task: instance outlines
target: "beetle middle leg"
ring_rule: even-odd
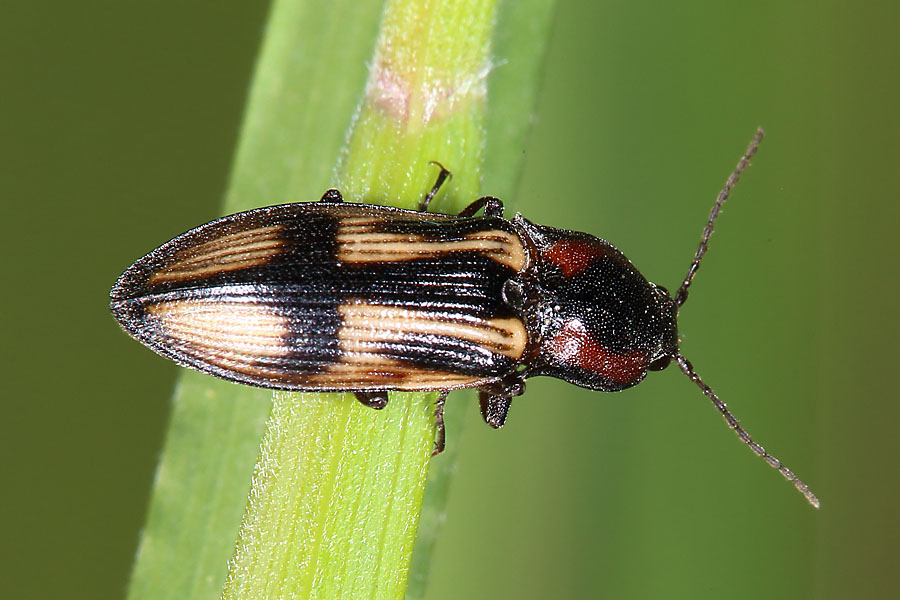
[[[494,197],[486,196],[477,199],[471,203],[460,212],[457,216],[464,217],[471,217],[483,207],[485,216],[492,217],[502,217],[504,210],[502,201]]]
[[[502,201],[494,197],[486,196],[476,200],[471,203],[460,212],[458,216],[463,217],[471,217],[483,207],[485,216],[496,217],[503,217],[503,206]],[[430,161],[429,164],[434,164],[440,168],[440,172],[434,184],[429,192],[423,198],[419,205],[419,212],[426,212],[430,203],[444,183],[452,177],[452,173],[440,163],[436,161]]]

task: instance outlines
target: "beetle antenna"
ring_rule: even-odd
[[[688,294],[688,289],[700,265],[701,260],[707,250],[709,240],[714,230],[714,224],[722,208],[730,193],[737,183],[742,173],[750,164],[750,160],[755,154],[764,136],[763,128],[758,128],[746,151],[738,163],[735,169],[720,192],[712,208],[698,248],[693,261],[687,274],[675,296],[676,306],[681,306],[686,301]]]
[[[740,425],[738,420],[728,409],[725,403],[721,401],[711,388],[704,382],[694,370],[690,362],[682,354],[678,354],[673,357],[687,377],[695,383],[711,401],[724,418],[727,424],[752,451],[761,457],[771,466],[779,471],[788,481],[792,482],[796,488],[816,509],[820,508],[820,503],[814,492],[790,470],[782,464],[780,460],[768,453],[763,446],[753,441],[748,433]]]

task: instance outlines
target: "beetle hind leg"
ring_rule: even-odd
[[[419,204],[419,212],[426,212],[430,203],[441,187],[449,178],[452,178],[452,173],[448,170],[440,163],[436,161],[429,161],[429,164],[437,165],[440,169],[440,172],[432,188],[422,199]]]
[[[328,189],[323,195],[318,202],[335,203],[343,203],[344,200],[340,191],[336,189]]]
[[[437,429],[432,456],[436,456],[444,451],[445,447],[445,438],[446,440],[444,421],[444,405],[449,392],[447,391],[442,391],[439,396],[436,402],[435,409],[436,429]]]
[[[476,200],[471,203],[460,212],[458,216],[463,217],[471,217],[481,209],[484,208],[484,215],[490,217],[503,217],[503,205],[502,201],[494,197],[486,196]],[[431,202],[444,183],[452,177],[452,173],[440,163],[436,161],[429,161],[429,163],[439,167],[440,171],[433,186],[420,202],[418,210],[421,212],[426,212]],[[330,192],[337,190],[329,190],[326,195]],[[325,201],[324,195],[322,200]]]
[[[365,406],[378,410],[383,409],[388,403],[388,391],[377,391],[375,392],[354,392],[356,399]]]

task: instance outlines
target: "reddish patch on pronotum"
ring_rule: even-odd
[[[623,354],[618,354],[609,350],[598,343],[578,319],[568,320],[551,341],[552,354],[568,364],[594,372],[616,383],[629,384],[639,380],[646,371],[648,360],[647,352],[638,350]]]
[[[541,253],[543,258],[559,266],[564,277],[568,278],[580,274],[596,261],[606,255],[605,249],[593,241],[576,239],[556,242]]]

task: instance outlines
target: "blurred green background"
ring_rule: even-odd
[[[896,594],[898,456],[895,375],[898,204],[894,174],[900,137],[898,6],[890,2],[560,2],[518,196],[505,201],[538,222],[593,232],[622,248],[647,277],[674,290],[689,264],[711,203],[758,124],[769,137],[729,203],[680,321],[684,352],[758,440],[807,481],[824,502],[819,513],[737,441],[699,391],[675,369],[652,375],[636,388],[616,395],[593,393],[553,381],[533,380],[500,433],[482,425],[474,405],[455,404],[469,422],[465,432],[449,432],[460,453],[443,534],[436,551],[428,598],[608,597],[613,598],[878,598]],[[87,2],[0,3],[0,202],[2,206],[2,468],[0,578],[4,598],[122,598],[143,519],[177,369],[124,337],[106,310],[108,287],[134,258],[178,233],[215,216],[224,190],[246,92],[267,9],[267,2]]]

